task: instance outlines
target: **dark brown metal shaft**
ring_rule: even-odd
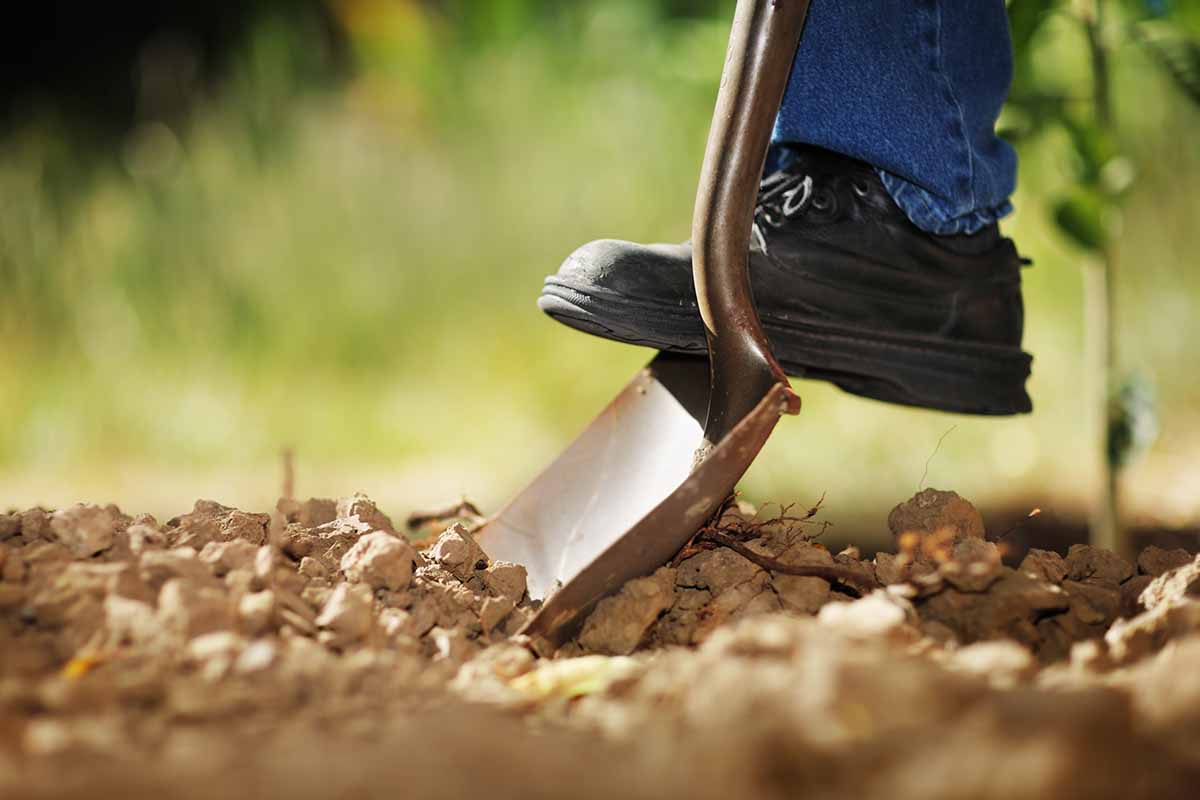
[[[754,305],[748,271],[748,257],[754,205],[774,122],[784,94],[809,4],[808,0],[739,0],[701,176],[692,227],[694,280],[709,347],[711,367],[711,394],[704,436],[706,448],[716,444],[757,405],[774,384],[788,385],[785,374],[772,354]],[[799,411],[799,398],[788,391],[788,413]]]

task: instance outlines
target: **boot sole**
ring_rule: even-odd
[[[959,342],[843,328],[821,321],[773,316],[769,311],[760,310],[763,325],[775,355],[789,376],[829,381],[850,393],[895,404],[977,415],[1010,415],[1030,412],[1033,406],[1025,388],[1032,358],[1018,348]],[[565,325],[606,339],[678,353],[702,355],[706,350],[703,326],[695,310],[627,298],[598,288],[573,286],[554,276],[547,278],[537,306],[545,313]]]

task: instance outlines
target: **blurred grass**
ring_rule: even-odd
[[[278,451],[295,448],[302,493],[335,494],[365,488],[395,512],[464,492],[493,508],[580,429],[650,355],[560,328],[535,311],[539,283],[576,245],[599,237],[675,241],[685,238],[727,31],[725,16],[666,16],[646,2],[581,2],[535,16],[530,3],[473,4],[462,18],[412,3],[359,0],[337,5],[356,67],[348,83],[316,82],[302,20],[265,19],[247,42],[229,81],[204,98],[186,125],[146,119],[112,152],[82,154],[73,131],[51,116],[31,116],[0,150],[0,506],[112,499],[131,509],[175,514],[200,495],[261,508],[279,486]],[[975,419],[883,406],[811,382],[797,382],[806,411],[784,424],[745,483],[750,497],[809,502],[826,492],[828,514],[882,519],[890,506],[923,484],[954,488],[984,504],[1027,503],[1068,508],[1082,503],[1091,481],[1082,398],[1080,258],[1051,230],[1042,199],[1071,180],[1051,140],[1022,150],[1021,186],[1007,230],[1036,262],[1027,279],[1027,348],[1035,353],[1034,416],[1005,420]],[[1180,104],[1132,50],[1117,61],[1117,111],[1139,179],[1127,208],[1119,274],[1119,357],[1157,381],[1164,434],[1128,479],[1131,508],[1170,523],[1200,517],[1200,387],[1193,377],[1200,277],[1191,266],[1200,243],[1200,155],[1193,138],[1198,113]],[[1077,91],[1084,70],[1070,32],[1051,30],[1038,64],[1049,82]]]

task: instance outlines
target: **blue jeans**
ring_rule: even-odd
[[[1012,79],[1011,43],[1003,0],[812,0],[804,34],[774,132],[775,144],[800,143],[819,146],[875,165],[888,191],[915,225],[934,234],[973,233],[1011,211],[1009,197],[1015,189],[1017,161],[1013,148],[994,134],[994,126]]]

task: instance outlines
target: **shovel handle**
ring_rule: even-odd
[[[762,400],[776,384],[789,385],[785,374],[772,353],[754,305],[748,270],[748,258],[754,209],[774,121],[783,98],[809,5],[809,0],[738,0],[725,65],[701,174],[692,227],[693,275],[710,357],[710,400],[704,436],[706,446],[715,445]],[[798,413],[800,400],[789,388],[786,392],[788,413]]]

